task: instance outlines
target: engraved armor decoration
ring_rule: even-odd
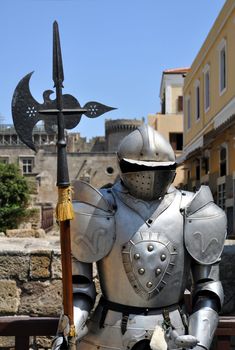
[[[145,232],[137,232],[123,247],[122,252],[123,264],[129,280],[136,293],[140,295],[147,300],[161,291],[167,283],[168,278],[171,276],[175,263],[176,256],[177,254],[176,249],[171,242],[159,233],[154,233],[150,230]]]
[[[72,223],[72,249],[74,257],[74,273],[76,282],[74,286],[75,323],[77,331],[77,350],[128,350],[149,350],[191,348],[195,350],[208,350],[218,323],[218,313],[223,302],[223,292],[219,277],[219,261],[226,232],[226,220],[224,212],[214,204],[210,189],[204,185],[197,193],[176,190],[171,184],[175,175],[175,160],[174,153],[170,145],[159,133],[148,126],[143,125],[123,139],[118,150],[118,159],[121,181],[117,181],[111,188],[98,191],[86,183],[82,184],[75,205],[75,219]],[[187,320],[182,308],[184,293],[191,272],[194,284],[193,311]],[[102,296],[86,324],[89,313],[95,302],[94,286],[92,282],[92,262],[97,262],[97,266]],[[203,327],[206,319],[207,327]]]

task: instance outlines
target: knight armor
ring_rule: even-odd
[[[74,304],[78,334],[77,350],[109,349],[177,349],[182,348],[209,349],[218,321],[218,313],[223,302],[223,291],[219,278],[219,263],[226,233],[226,220],[224,212],[215,204],[208,186],[203,186],[195,193],[175,189],[171,184],[174,178],[176,165],[173,151],[170,145],[159,133],[148,126],[143,125],[126,137],[119,146],[118,159],[120,170],[120,179],[110,188],[98,191],[85,182],[80,182],[78,199],[74,202],[75,218],[72,222],[72,251],[74,259],[73,277],[74,283]],[[193,310],[191,316],[187,317],[184,301],[184,292],[189,286],[190,272],[193,280]],[[92,264],[96,262],[101,292],[101,296],[92,312],[95,301],[95,290],[92,274]]]

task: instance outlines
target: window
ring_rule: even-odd
[[[187,123],[187,129],[190,129],[191,127],[191,101],[189,95],[186,100],[186,107]]]
[[[204,170],[205,174],[209,174],[210,166],[209,161],[209,157],[204,157],[202,161],[202,166]]]
[[[187,172],[187,181],[189,182],[191,179],[191,172],[189,169]]]
[[[195,116],[197,122],[200,118],[200,83],[198,79],[195,84]]]
[[[178,112],[182,112],[183,110],[183,96],[178,96],[178,104],[177,108]]]
[[[206,113],[209,110],[210,106],[210,66],[208,65],[206,65],[203,71],[204,73],[204,109]]]
[[[24,157],[20,158],[20,164],[24,175],[25,174],[31,174],[33,170],[34,164],[34,158],[31,157],[23,158]]]
[[[226,187],[225,183],[220,183],[222,184],[218,185],[218,195],[217,204],[223,209],[225,209],[226,191]]]
[[[200,171],[201,173],[200,161],[198,158],[195,165],[195,174],[196,180],[200,180]]]
[[[173,149],[173,150],[177,151],[181,151],[183,148],[183,133],[169,133],[169,140],[171,145]]]
[[[224,176],[227,175],[227,145],[225,144],[223,145],[221,145],[220,150],[220,176]]]
[[[226,89],[227,85],[227,62],[226,55],[227,57],[226,50],[226,41],[227,40],[223,39],[218,47],[219,51],[219,89],[220,95],[223,94]]]
[[[0,163],[7,164],[9,164],[9,157],[0,157]]]

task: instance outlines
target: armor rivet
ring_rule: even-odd
[[[145,269],[143,268],[141,268],[138,270],[139,274],[143,275],[145,273]]]
[[[152,282],[147,282],[146,286],[149,288],[151,288],[153,284]]]
[[[140,254],[136,253],[135,255],[134,253],[134,259],[138,260],[140,258]]]
[[[148,245],[148,250],[149,252],[153,251],[154,247],[153,245]]]
[[[166,260],[166,256],[167,255],[163,254],[161,256],[161,261],[165,261]]]
[[[161,269],[159,268],[157,268],[155,272],[157,276],[158,275],[161,273]]]

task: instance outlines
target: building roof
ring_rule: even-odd
[[[190,67],[183,67],[179,68],[167,69],[163,71],[163,74],[180,74],[187,73],[190,69]]]

